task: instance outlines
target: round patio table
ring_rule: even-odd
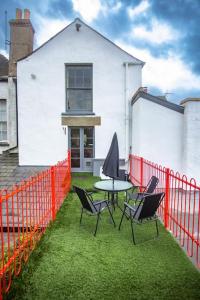
[[[110,194],[111,196],[111,202],[114,207],[115,200],[114,197],[115,193],[116,194],[119,192],[125,191],[126,193],[126,201],[127,199],[127,191],[133,187],[133,185],[129,182],[128,181],[114,180],[114,183],[113,180],[101,180],[103,181],[99,181],[94,184],[94,188],[95,188],[102,191],[108,192],[108,198]],[[118,203],[117,204],[118,206]]]

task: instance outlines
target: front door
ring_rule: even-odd
[[[71,151],[71,165],[72,171],[83,172],[92,172],[93,167],[92,163],[94,155],[94,128],[92,127],[69,127],[69,147]]]

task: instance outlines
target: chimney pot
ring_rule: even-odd
[[[22,19],[22,10],[18,8],[16,10],[16,19]]]
[[[24,9],[24,19],[25,19],[29,20],[30,18],[30,10],[28,9]]]

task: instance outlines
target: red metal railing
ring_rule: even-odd
[[[135,155],[130,155],[130,177],[132,182],[136,185],[146,185],[152,175],[154,175],[159,178],[159,183],[157,187],[157,191],[165,191],[165,198],[159,210],[160,217],[163,222],[165,227],[170,231],[187,253],[194,261],[198,268],[200,268],[200,186],[198,186],[193,178],[189,180],[186,176],[167,168],[160,166]]]
[[[27,261],[30,254],[45,231],[50,221],[55,219],[56,214],[69,191],[71,182],[70,157],[69,151],[68,153],[67,159],[33,177],[31,177],[17,185],[13,186],[10,190],[4,190],[0,191],[0,254],[1,258],[0,267],[0,276],[1,280],[0,289],[0,299],[2,299],[4,293],[7,293],[11,285],[12,277],[19,274],[21,270],[22,263]]]

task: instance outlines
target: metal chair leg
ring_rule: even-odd
[[[80,223],[81,226],[83,212],[83,207],[81,210]]]
[[[96,236],[96,234],[98,226],[99,221],[100,213],[98,213],[97,218],[96,228],[95,229],[94,236]]]
[[[121,219],[118,229],[119,231],[121,227],[121,226],[125,213],[126,208],[125,206]]]
[[[157,237],[159,236],[159,233],[157,220],[155,221],[156,223],[156,225]]]
[[[136,244],[135,241],[134,233],[133,226],[133,222],[131,218],[131,225],[132,233],[133,243]]]
[[[112,220],[114,225],[115,228],[116,226],[116,225],[112,214],[110,208],[108,204],[107,205],[108,209]]]

